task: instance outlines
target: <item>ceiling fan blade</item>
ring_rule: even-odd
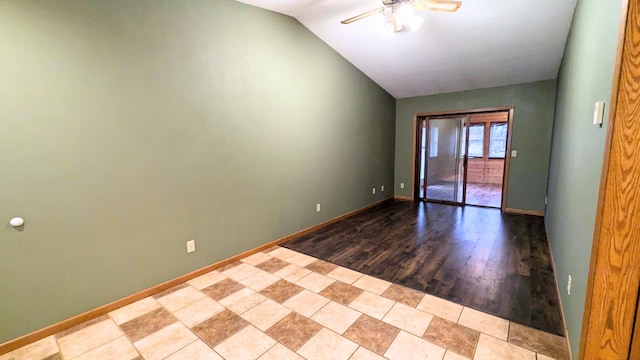
[[[341,21],[342,24],[349,24],[356,21],[363,19],[367,17],[381,13],[385,11],[385,7],[380,7],[358,15],[345,20]]]
[[[416,9],[434,11],[451,12],[455,12],[461,7],[462,3],[461,1],[445,0],[413,0],[411,3]]]

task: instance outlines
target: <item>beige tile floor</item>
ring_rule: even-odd
[[[1,356],[0,360],[38,359],[97,360],[168,359],[172,360],[227,359],[311,359],[361,360],[368,359],[407,360],[416,359],[460,360],[465,359],[568,359],[564,338],[536,330],[341,267],[280,247],[275,248],[245,258],[238,262],[204,275],[176,287],[121,308],[101,317]]]

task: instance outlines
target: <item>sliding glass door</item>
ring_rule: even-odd
[[[510,133],[513,110],[494,110],[492,111],[478,111],[467,113],[418,115],[417,123],[414,189],[414,198],[425,201],[444,203],[458,205],[470,205],[497,208],[504,208],[509,164],[510,140]]]
[[[420,154],[419,175],[420,183],[418,197],[424,200],[460,204],[464,203],[465,166],[466,132],[466,117],[449,117],[445,118],[426,118],[421,120],[420,129]]]

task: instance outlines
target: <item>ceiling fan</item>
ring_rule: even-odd
[[[405,29],[406,16],[411,16],[414,9],[419,10],[453,12],[457,11],[462,5],[462,1],[444,0],[381,0],[383,6],[341,21],[342,24],[349,24],[362,19],[375,15],[380,14],[384,15],[387,23],[393,26],[393,32],[399,32]]]

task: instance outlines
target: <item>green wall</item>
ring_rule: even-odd
[[[607,123],[602,127],[592,125],[594,105],[597,100],[605,100],[605,114],[607,113],[611,94],[622,0],[580,0],[578,2],[559,75],[549,183],[548,202],[546,222],[557,273],[560,292],[573,354],[577,357],[580,338],[588,271],[589,267]],[[572,275],[572,287],[571,296],[566,295],[568,275]]]
[[[544,211],[548,172],[556,85],[555,80],[545,81],[500,87],[402,99],[398,100],[396,105],[395,174],[395,194],[401,196],[411,196],[411,188],[413,129],[414,114],[418,113],[509,106],[515,106],[512,139],[512,149],[518,151],[518,157],[511,159],[507,199],[507,207],[517,209],[536,211]],[[400,189],[400,183],[405,183],[405,189]]]
[[[393,178],[395,100],[294,19],[228,0],[152,1],[104,0],[0,0],[0,205],[0,311],[0,343],[308,227],[392,195]],[[23,232],[12,229],[7,221],[17,215],[27,220]],[[187,255],[185,242],[195,238],[198,251]],[[316,203],[322,203],[322,213],[315,212]],[[370,192],[377,185],[377,196]]]

